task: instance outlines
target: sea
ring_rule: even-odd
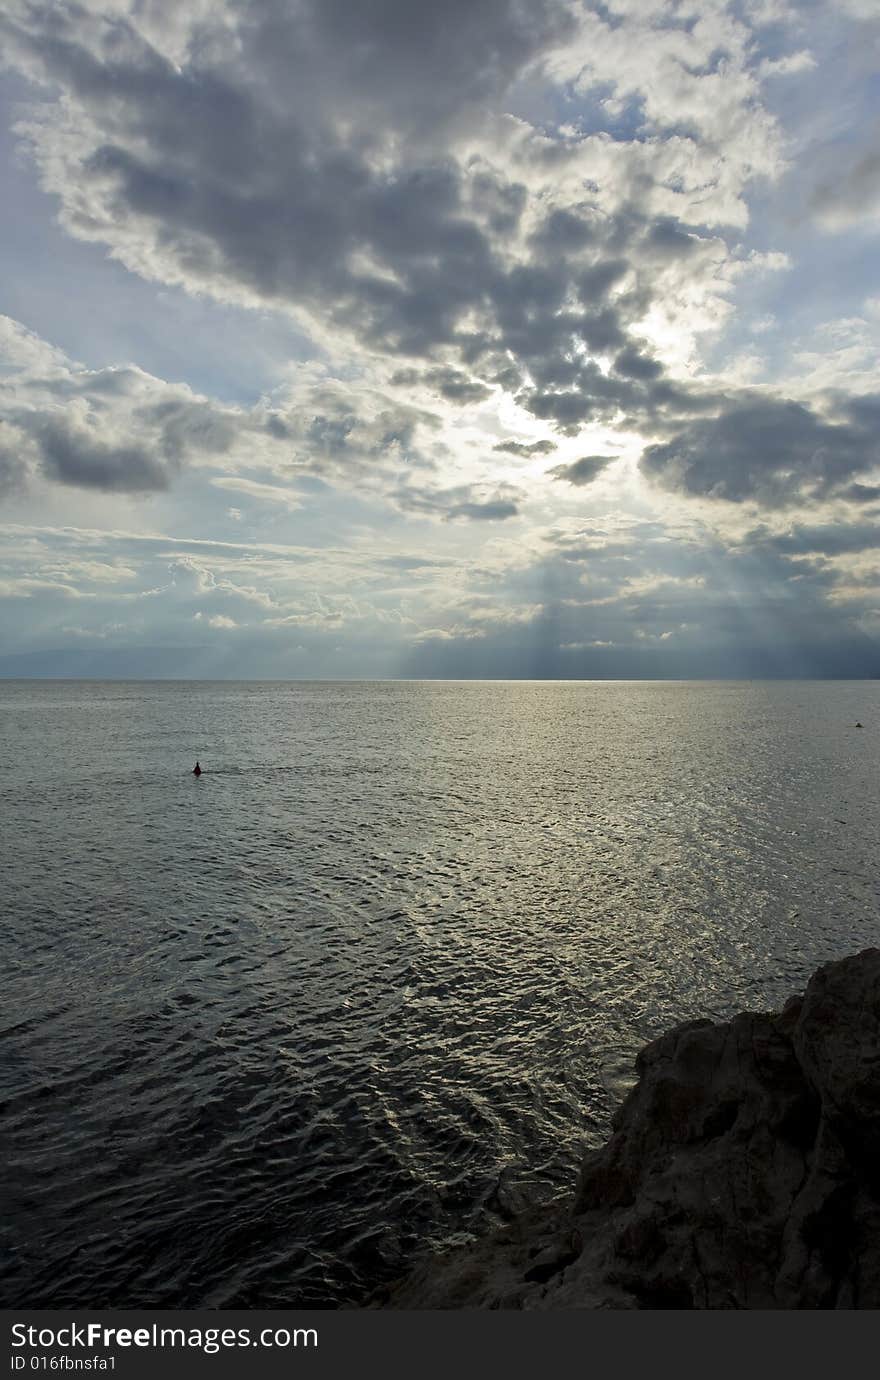
[[[521,1204],[570,1193],[584,1152],[604,1140],[640,1047],[679,1021],[779,1007],[822,963],[880,942],[880,682],[5,682],[0,682],[0,1295],[5,1307],[332,1308],[356,1306],[425,1253],[488,1232]]]

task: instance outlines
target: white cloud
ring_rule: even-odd
[[[805,49],[776,59],[764,59],[760,64],[758,70],[762,78],[787,76],[799,74],[813,70],[818,66],[814,55]]]

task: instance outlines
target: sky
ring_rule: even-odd
[[[253,678],[880,676],[880,0],[442,0],[83,0],[79,3],[4,0],[0,31],[0,675]]]

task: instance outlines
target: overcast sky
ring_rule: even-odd
[[[5,0],[0,17],[0,196],[0,673],[211,677],[880,675],[880,0],[595,0],[259,0],[82,0],[79,4]]]

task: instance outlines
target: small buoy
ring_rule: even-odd
[[[200,776],[202,774],[202,770],[197,759],[192,775]]]

